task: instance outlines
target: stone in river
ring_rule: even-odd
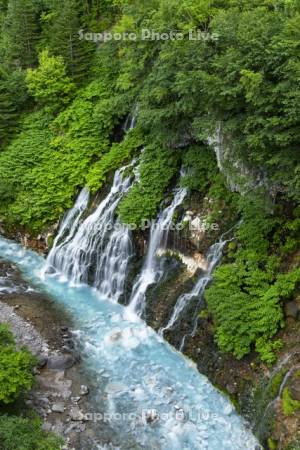
[[[70,355],[56,355],[58,356],[53,356],[48,358],[47,366],[49,369],[60,370],[68,369],[72,367],[76,362],[76,360]]]

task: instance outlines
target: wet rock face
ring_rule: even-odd
[[[298,375],[293,378],[290,388],[292,398],[295,400],[300,401],[300,370],[297,375]]]
[[[292,301],[287,303],[286,303],[284,307],[284,310],[286,317],[292,318],[296,320],[299,320],[300,318],[300,302],[296,301]]]
[[[178,297],[182,293],[192,288],[193,283],[189,274],[181,263],[174,259],[170,258],[165,260],[165,270],[164,277],[158,285],[150,287],[147,292],[147,298],[145,312],[145,317],[148,324],[157,331],[164,326],[168,321],[175,305]]]
[[[131,295],[134,283],[141,270],[143,263],[144,258],[147,250],[148,231],[144,232],[137,231],[133,233],[134,256],[131,259],[128,264],[127,274],[125,282],[124,291],[123,295],[120,297],[119,302],[124,305],[128,305]]]

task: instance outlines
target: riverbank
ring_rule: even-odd
[[[91,449],[95,448],[95,424],[85,420],[86,414],[92,410],[89,398],[91,389],[89,377],[84,373],[72,334],[72,319],[63,308],[57,306],[47,295],[35,290],[24,280],[16,267],[9,263],[0,261],[0,323],[7,323],[14,334],[18,348],[25,346],[38,358],[38,364],[35,370],[36,380],[35,386],[27,396],[25,402],[26,408],[34,410],[41,418],[43,422],[43,429],[62,436],[65,442],[65,449],[81,450],[87,448]]]

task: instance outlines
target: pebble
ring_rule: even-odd
[[[81,385],[80,390],[80,395],[83,396],[88,395],[89,393],[89,388],[85,385]]]
[[[52,411],[54,412],[63,413],[65,410],[65,406],[63,402],[57,402],[52,405]]]
[[[146,413],[145,418],[147,423],[152,423],[158,420],[159,417],[157,411],[153,409],[154,410],[148,410]]]
[[[80,421],[84,420],[84,415],[81,410],[77,407],[71,407],[70,410],[69,415],[71,419],[71,420],[76,421]]]

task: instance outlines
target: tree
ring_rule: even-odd
[[[55,0],[49,13],[43,16],[44,24],[44,39],[52,54],[62,56],[66,64],[68,72],[76,82],[80,82],[86,79],[89,64],[91,57],[91,51],[95,48],[93,44],[87,42],[79,39],[79,31],[82,27],[79,18],[79,9],[76,0],[66,0],[62,3],[61,1]]]
[[[24,74],[19,70],[11,72],[3,66],[0,66],[0,147],[4,147],[8,142],[17,128],[20,111],[28,96],[25,83]]]
[[[5,56],[6,61],[12,65],[23,68],[31,67],[35,64],[37,59],[36,54],[36,46],[38,38],[38,30],[36,12],[34,4],[31,0],[9,0],[7,14],[4,26],[4,34],[3,39],[6,47]]]
[[[41,105],[46,106],[55,111],[62,105],[66,104],[69,100],[74,87],[74,85],[66,73],[66,67],[63,58],[59,56],[50,56],[48,51],[46,48],[39,56],[39,67],[35,69],[28,69],[26,79],[29,90],[34,97]]]

